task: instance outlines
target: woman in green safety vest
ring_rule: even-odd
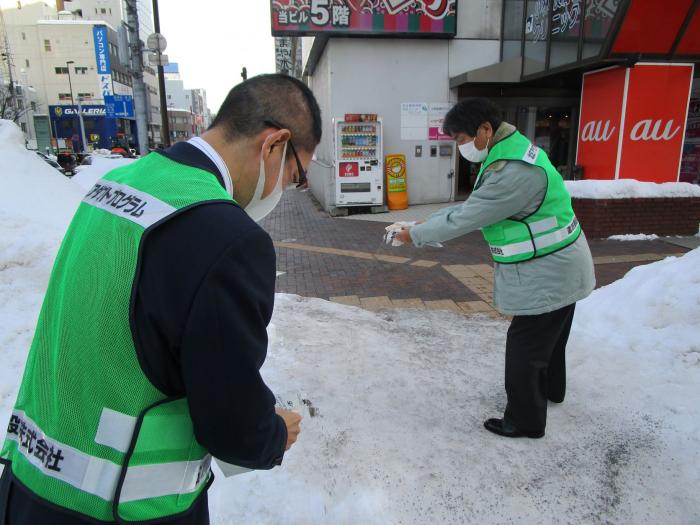
[[[489,248],[495,265],[494,288],[494,306],[502,313],[513,318],[507,334],[505,374],[507,405],[503,417],[484,421],[485,429],[502,436],[539,438],[545,434],[547,402],[562,403],[565,395],[565,353],[576,302],[588,296],[595,287],[594,267],[587,241],[572,209],[570,196],[562,179],[543,150],[533,144],[513,126],[501,120],[499,108],[487,99],[470,97],[459,102],[445,116],[444,130],[456,140],[461,155],[469,161],[482,164],[472,194],[465,202],[437,211],[424,222],[398,232],[397,240],[421,246],[433,242],[446,241],[480,229]]]

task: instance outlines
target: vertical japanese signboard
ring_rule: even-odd
[[[100,93],[102,98],[113,95],[110,58],[109,52],[108,33],[107,27],[102,25],[95,25],[93,28],[93,35],[95,51],[97,71],[98,76]]]
[[[456,0],[271,0],[272,32],[274,36],[319,34],[323,33],[346,34],[398,34],[408,36],[418,36],[427,35],[453,37],[456,32]]]
[[[300,42],[294,42],[299,39],[296,37],[276,37],[275,43],[276,72],[294,76],[300,79],[302,70],[302,59],[301,46]]]
[[[693,64],[656,64],[638,64],[631,68],[614,68],[586,74],[584,79],[578,141],[577,164],[584,166],[584,177],[588,179],[613,179],[626,178],[654,182],[674,182],[678,180],[693,71]]]

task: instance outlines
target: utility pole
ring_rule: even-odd
[[[148,134],[146,89],[144,80],[143,55],[142,43],[139,37],[139,26],[137,4],[137,0],[123,0],[126,6],[127,16],[127,21],[126,25],[128,30],[131,59],[131,73],[133,81],[133,88],[134,100],[137,128],[137,138],[139,153],[144,157],[148,152]]]
[[[161,132],[161,139],[165,148],[171,146],[170,130],[167,107],[165,80],[164,77],[164,68],[160,59],[161,53],[159,48],[159,62],[157,67],[160,99],[160,110],[162,123]],[[160,35],[160,26],[159,15],[158,0],[153,0],[154,32]]]
[[[1,57],[7,61],[7,65],[9,81],[9,105],[10,111],[16,107],[14,83],[12,71],[13,68],[12,57],[10,49],[4,17],[0,7],[0,24],[2,28],[3,36],[3,46],[4,50]]]

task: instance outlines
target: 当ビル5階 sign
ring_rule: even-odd
[[[456,32],[456,16],[457,0],[271,0],[272,32],[273,36],[298,35],[312,35],[321,33],[366,35],[375,34],[399,34],[405,36],[420,36],[453,37]]]

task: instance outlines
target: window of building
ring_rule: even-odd
[[[505,0],[503,26],[502,60],[505,61],[521,56],[521,42],[523,35],[523,24],[524,4],[525,0]]]
[[[44,47],[45,51],[50,52],[51,50],[51,44],[50,40],[46,39],[44,41]]]
[[[78,93],[78,98],[83,99],[91,99],[94,97],[94,93]]]
[[[69,93],[59,93],[58,96],[59,100],[63,101],[67,101],[71,100],[71,94]]]
[[[55,73],[59,75],[68,74],[68,67],[56,67],[55,69]]]
[[[25,59],[25,65],[28,69],[30,67],[30,63],[28,59]]]
[[[107,13],[107,9],[105,8],[101,8],[100,11],[101,14],[105,14]]]
[[[22,99],[18,99],[17,102],[18,108],[19,110],[23,110],[24,108],[24,101]]]
[[[552,11],[551,30],[550,69],[575,62],[578,58],[578,43],[581,30],[581,23],[583,16],[583,0],[572,0],[565,2],[555,2]]]
[[[78,74],[84,75],[87,74],[88,68],[86,67],[75,67],[75,73]]]
[[[98,14],[98,8],[95,8],[95,14]]]
[[[549,2],[544,2],[537,0],[528,0],[527,5],[525,28],[524,63],[523,74],[528,75],[544,71],[546,62],[548,34],[549,30]]]
[[[600,53],[604,39],[608,34],[612,26],[613,20],[620,4],[624,2],[611,2],[603,6],[593,0],[586,0],[586,11],[583,26],[584,39],[582,55],[583,59],[596,56]]]
[[[32,101],[31,104],[31,109],[32,111],[36,111],[37,109],[37,105],[35,101]]]
[[[27,131],[27,127],[25,122],[20,122],[20,124],[22,132],[26,133]]]
[[[21,34],[22,40],[26,40],[26,35],[23,31]]]

